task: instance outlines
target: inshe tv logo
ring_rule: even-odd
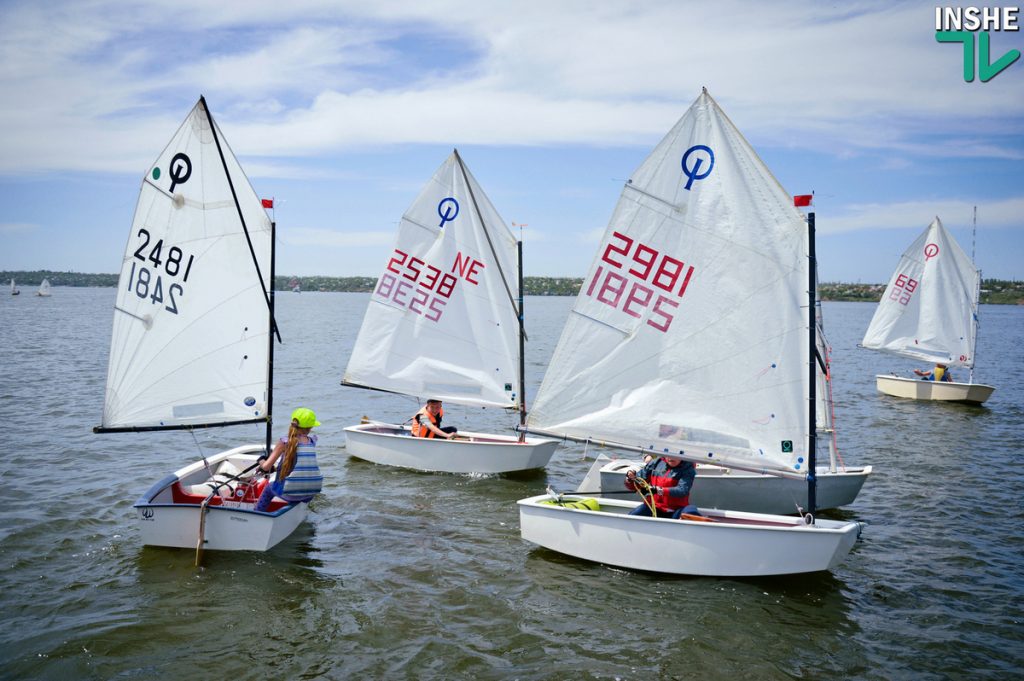
[[[1018,32],[1020,7],[989,8],[967,7],[936,7],[935,12],[936,41],[948,43],[958,42],[963,44],[964,62],[964,82],[973,82],[975,75],[975,32],[978,36],[978,54],[977,75],[981,82],[987,82],[1003,71],[1019,59],[1022,53],[1016,49],[1011,49],[992,63],[990,52],[990,31]]]

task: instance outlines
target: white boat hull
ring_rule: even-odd
[[[254,464],[266,449],[261,445],[246,445],[208,457],[209,471],[201,460],[179,470],[155,484],[134,504],[144,545],[196,549],[199,542],[202,507],[201,503],[203,484],[210,479],[210,471],[243,471]],[[253,504],[233,500],[230,491],[226,489],[207,505],[202,529],[204,550],[237,550],[266,551],[288,537],[308,515],[308,503],[290,504],[275,502],[267,513],[252,510]],[[186,494],[195,488],[199,494]],[[251,479],[247,473],[241,480]]]
[[[558,440],[530,437],[519,443],[518,437],[460,431],[458,439],[451,440],[413,437],[408,427],[390,424],[370,423],[345,428],[347,439],[346,449],[349,455],[374,463],[430,472],[495,474],[538,469],[546,466],[558,445]]]
[[[957,402],[971,404],[982,404],[991,396],[996,388],[983,384],[950,382],[936,382],[889,375],[876,375],[876,382],[877,390],[884,394],[897,397],[921,400]]]
[[[691,503],[702,508],[715,508],[767,514],[794,514],[807,507],[807,481],[768,475],[758,474],[718,467],[698,464],[696,478],[690,494]],[[837,508],[852,503],[872,471],[871,465],[832,472],[825,468],[819,468],[817,476],[816,510]],[[640,469],[641,462],[622,459],[595,463],[599,468],[599,487],[587,487],[586,480],[577,492],[599,491],[602,495],[611,492],[621,493],[625,488],[625,475],[628,469]],[[594,477],[587,475],[589,481]]]
[[[848,555],[860,534],[861,523],[817,519],[812,526],[799,517],[701,509],[701,513],[715,522],[653,518],[627,515],[639,502],[601,498],[599,511],[576,509],[541,503],[551,499],[548,494],[519,500],[521,535],[523,539],[551,550],[578,558],[626,569],[684,575],[727,577],[747,577],[794,574],[828,570],[836,566]]]

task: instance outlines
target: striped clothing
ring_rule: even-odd
[[[299,502],[308,501],[321,491],[323,477],[318,465],[315,451],[316,435],[308,434],[309,442],[305,444],[299,443],[296,449],[296,455],[295,466],[282,483],[276,479],[273,484],[275,494],[285,500],[291,502]],[[282,438],[282,442],[287,442],[287,438]]]

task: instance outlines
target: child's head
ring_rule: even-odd
[[[298,428],[308,430],[314,427],[321,425],[313,411],[307,408],[300,407],[293,411],[291,415],[292,424]]]

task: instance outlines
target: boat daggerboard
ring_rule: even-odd
[[[394,248],[389,254],[375,286],[342,383],[467,405],[517,408],[519,403],[519,324],[514,294],[518,289],[518,257],[516,240],[455,150],[439,168],[401,220]]]
[[[102,425],[97,430],[169,428],[266,420],[270,315],[266,296],[269,286],[272,232],[270,220],[218,127],[215,131],[202,98],[144,176],[120,272],[114,316]]]
[[[807,466],[809,328],[807,226],[782,187],[706,90],[627,181],[527,418],[529,430],[681,453],[685,458],[803,477]]]
[[[980,281],[980,272],[937,217],[929,226],[905,251],[880,301],[862,342],[863,347],[930,362],[942,362],[952,366],[973,367],[976,331],[977,297]]]

